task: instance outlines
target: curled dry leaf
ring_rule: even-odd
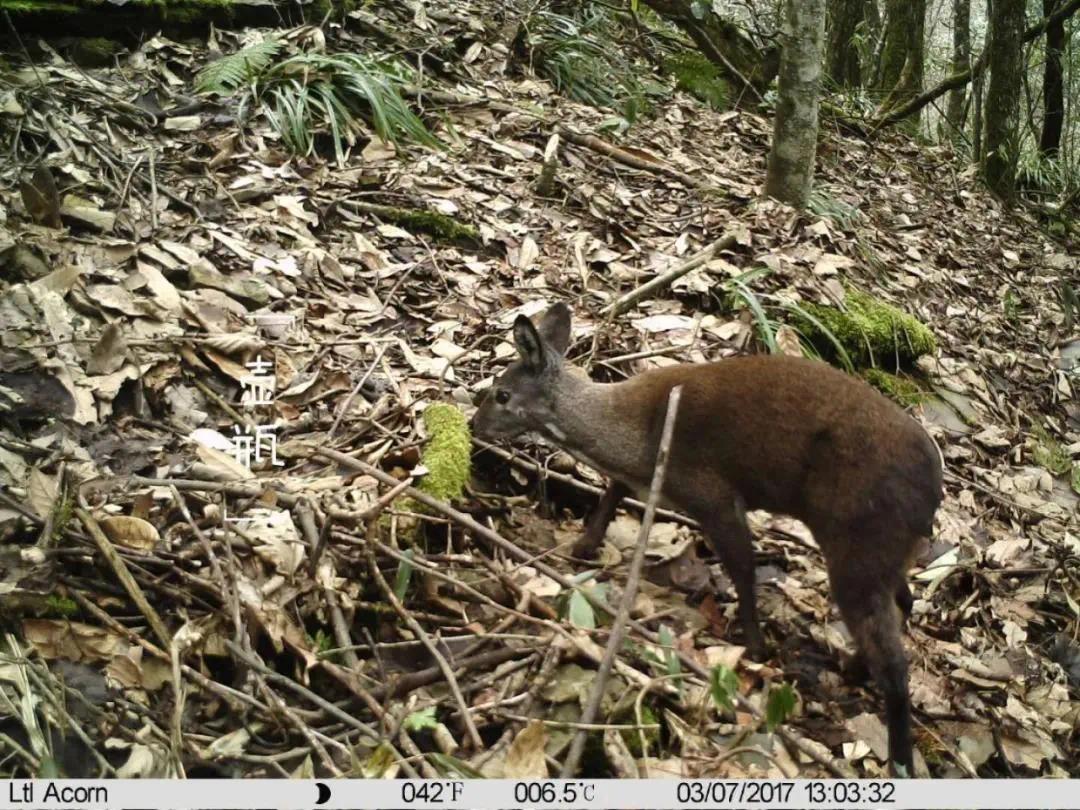
[[[140,518],[128,516],[110,516],[101,520],[100,524],[106,535],[112,542],[123,547],[143,551],[151,551],[160,540],[160,536],[155,526],[147,521]]]

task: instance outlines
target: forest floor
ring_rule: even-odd
[[[432,16],[384,20],[406,44],[461,56],[426,75],[415,102],[447,150],[391,145],[367,134],[339,167],[332,156],[291,159],[262,115],[237,124],[234,98],[217,108],[192,100],[191,76],[212,57],[205,44],[151,38],[107,68],[81,70],[55,54],[37,58],[0,84],[0,175],[0,381],[10,402],[0,438],[4,695],[37,697],[0,721],[13,747],[5,773],[45,774],[50,759],[69,775],[451,774],[556,775],[607,639],[606,622],[566,582],[618,605],[641,513],[631,507],[614,522],[598,565],[567,557],[601,479],[543,444],[476,453],[474,482],[455,510],[418,514],[384,478],[420,478],[427,405],[452,400],[465,412],[513,353],[508,330],[515,316],[567,300],[575,315],[571,357],[607,380],[669,362],[714,359],[756,349],[794,302],[825,303],[858,288],[912,313],[932,329],[938,349],[917,363],[926,395],[909,408],[940,443],[948,473],[934,538],[911,575],[916,604],[907,635],[920,771],[934,776],[1080,774],[1080,553],[1076,514],[1080,436],[1074,369],[1080,350],[1072,303],[1080,263],[1023,213],[1004,211],[948,149],[885,134],[868,141],[825,120],[813,214],[760,200],[771,120],[747,110],[716,112],[678,93],[617,135],[604,112],[568,100],[526,70],[506,69],[513,32],[475,1]],[[761,610],[773,655],[754,663],[735,645],[734,594],[718,563],[697,564],[700,536],[668,515],[658,518],[633,616],[655,635],[632,634],[609,683],[600,732],[586,750],[586,776],[884,775],[885,734],[876,693],[841,678],[841,653],[849,647],[812,537],[789,518],[754,514]],[[609,321],[603,307],[730,232],[734,243],[676,282]],[[275,425],[280,466],[244,468],[228,452],[239,426]],[[273,360],[275,403],[245,410],[240,391],[255,359]],[[719,666],[746,701],[732,713],[698,672]],[[546,144],[561,131],[553,192],[535,193]],[[798,697],[773,734],[761,719],[786,683]],[[332,35],[333,50],[375,48],[369,24]],[[43,159],[64,199],[58,224],[44,178],[19,186]],[[466,229],[449,232],[429,217],[402,219],[389,207],[441,213]],[[213,44],[230,53],[255,34],[216,31]],[[789,326],[775,334],[779,351],[801,350]],[[295,318],[290,327],[252,319],[271,312]],[[291,42],[319,43],[311,28],[289,32]],[[54,727],[50,754],[35,723]],[[319,455],[330,448],[369,467]]]

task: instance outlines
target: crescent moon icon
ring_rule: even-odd
[[[322,805],[329,801],[331,797],[331,790],[325,783],[319,782],[315,784],[318,792],[318,797],[315,802],[316,805]]]

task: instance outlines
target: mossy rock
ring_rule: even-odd
[[[724,110],[731,106],[731,85],[721,74],[717,66],[699,52],[686,50],[674,55],[665,60],[664,69],[675,78],[677,88],[689,93],[704,103],[717,110]]]
[[[931,394],[920,386],[917,381],[910,377],[890,373],[877,368],[870,368],[862,372],[863,378],[874,387],[898,403],[906,407],[910,407],[924,402]]]
[[[811,304],[805,305],[805,309],[818,323],[801,318],[800,328],[822,353],[833,356],[839,353],[833,339],[842,346],[852,362],[860,366],[876,366],[886,364],[901,366],[911,363],[920,356],[933,353],[936,348],[936,341],[930,329],[913,316],[868,294],[854,290],[848,290],[844,308]]]

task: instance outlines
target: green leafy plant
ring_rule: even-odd
[[[765,715],[768,732],[772,732],[790,717],[797,704],[797,696],[793,687],[789,683],[771,684],[766,704]]]
[[[395,595],[399,601],[404,599],[411,579],[414,568],[412,561],[414,554],[413,549],[407,549],[402,555],[407,559],[400,561],[397,571],[393,590]]]
[[[435,707],[431,706],[411,713],[404,719],[404,727],[409,731],[417,731],[435,728],[438,724]]]
[[[731,87],[721,74],[717,66],[698,51],[686,50],[675,53],[664,60],[663,68],[674,77],[678,88],[691,94],[714,109],[721,110],[729,108],[731,99]]]
[[[718,707],[734,712],[735,708],[735,698],[738,693],[739,682],[738,677],[734,670],[724,665],[716,665],[710,673],[710,694],[714,702]]]
[[[536,12],[527,20],[528,42],[537,71],[551,81],[560,92],[591,106],[613,109],[630,122],[648,108],[647,95],[663,90],[658,87],[652,87],[640,79],[638,69],[610,44],[617,35],[608,16],[597,9],[588,9],[578,18],[541,10]]]
[[[288,149],[296,155],[307,156],[313,152],[317,133],[329,133],[338,163],[343,162],[345,149],[352,146],[365,131],[366,121],[383,140],[395,143],[412,142],[436,148],[443,146],[402,98],[401,93],[407,74],[399,64],[359,54],[325,54],[313,52],[300,53],[280,61],[275,61],[283,46],[275,40],[265,40],[207,65],[196,79],[196,89],[205,93],[233,92],[245,86],[249,89],[241,107],[256,106],[263,112]]]
[[[675,651],[675,640],[671,631],[667,625],[661,625],[659,629],[658,636],[660,643],[664,649],[664,661],[667,676],[680,676],[682,673],[681,663]]]
[[[225,93],[233,91],[253,81],[267,69],[283,47],[281,41],[271,38],[248,46],[235,53],[224,56],[204,66],[197,76],[195,82],[196,91],[202,93]]]
[[[592,571],[586,571],[572,578],[575,587],[559,594],[556,603],[560,618],[570,621],[573,625],[587,629],[595,629],[597,622],[594,608],[581,589],[588,583],[594,598],[602,600],[606,595],[606,585],[589,582],[595,578],[596,572]]]
[[[317,655],[324,655],[335,646],[334,636],[323,628],[319,628],[313,637],[310,637],[311,644]]]

